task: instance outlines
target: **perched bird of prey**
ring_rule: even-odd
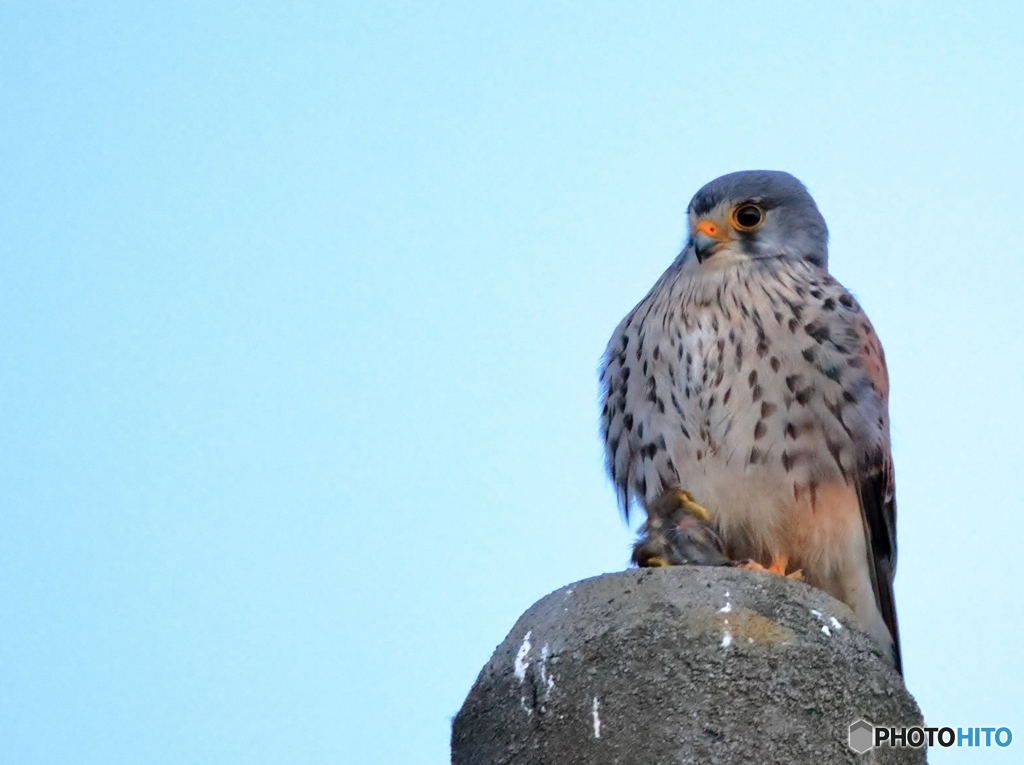
[[[602,364],[602,427],[608,469],[625,514],[634,501],[647,511],[644,535],[633,552],[638,565],[747,561],[747,566],[796,575],[847,604],[902,671],[893,587],[896,562],[896,512],[888,414],[888,377],[882,348],[872,326],[854,297],[828,273],[827,226],[812,197],[795,177],[778,171],[752,171],[727,174],[705,185],[688,207],[689,239],[679,256],[613,333]]]

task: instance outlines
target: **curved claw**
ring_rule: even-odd
[[[688,491],[680,489],[676,489],[671,492],[680,507],[704,522],[711,522],[712,517],[709,511],[703,506],[695,501],[692,496]]]

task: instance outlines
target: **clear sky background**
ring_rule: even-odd
[[[896,586],[908,683],[931,725],[1012,727],[1011,749],[933,751],[932,763],[1016,761],[1024,744],[1022,499],[1024,211],[1024,11],[1010,3],[685,3],[465,4],[35,3],[0,4],[0,760],[4,763],[446,763],[450,722],[479,670],[523,610],[554,587],[625,566],[632,536],[618,516],[598,444],[596,367],[610,332],[680,250],[687,201],[702,184],[726,171],[785,168],[808,184],[832,229],[831,269],[867,307],[889,354],[901,556]]]

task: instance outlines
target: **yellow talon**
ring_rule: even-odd
[[[673,492],[680,507],[705,522],[710,522],[712,519],[710,512],[704,507],[695,501],[692,496],[687,490],[677,489]]]
[[[670,566],[669,562],[665,558],[658,556],[654,556],[645,560],[643,565],[646,567],[666,567]]]

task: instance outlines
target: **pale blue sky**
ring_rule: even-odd
[[[697,187],[728,170],[769,168],[793,171],[813,192],[832,230],[832,269],[868,309],[889,354],[899,509],[900,567],[896,586],[908,683],[931,724],[1012,727],[1012,749],[934,752],[932,762],[1012,762],[1024,741],[1021,499],[1024,368],[1021,310],[1024,141],[1024,11],[1007,3],[788,3],[783,11],[762,3],[390,4],[82,4],[5,2],[0,8],[0,755],[2,763],[446,763],[450,720],[489,654],[525,608],[558,585],[625,566],[631,541],[601,468],[595,369],[609,333],[679,251],[685,206]]]

